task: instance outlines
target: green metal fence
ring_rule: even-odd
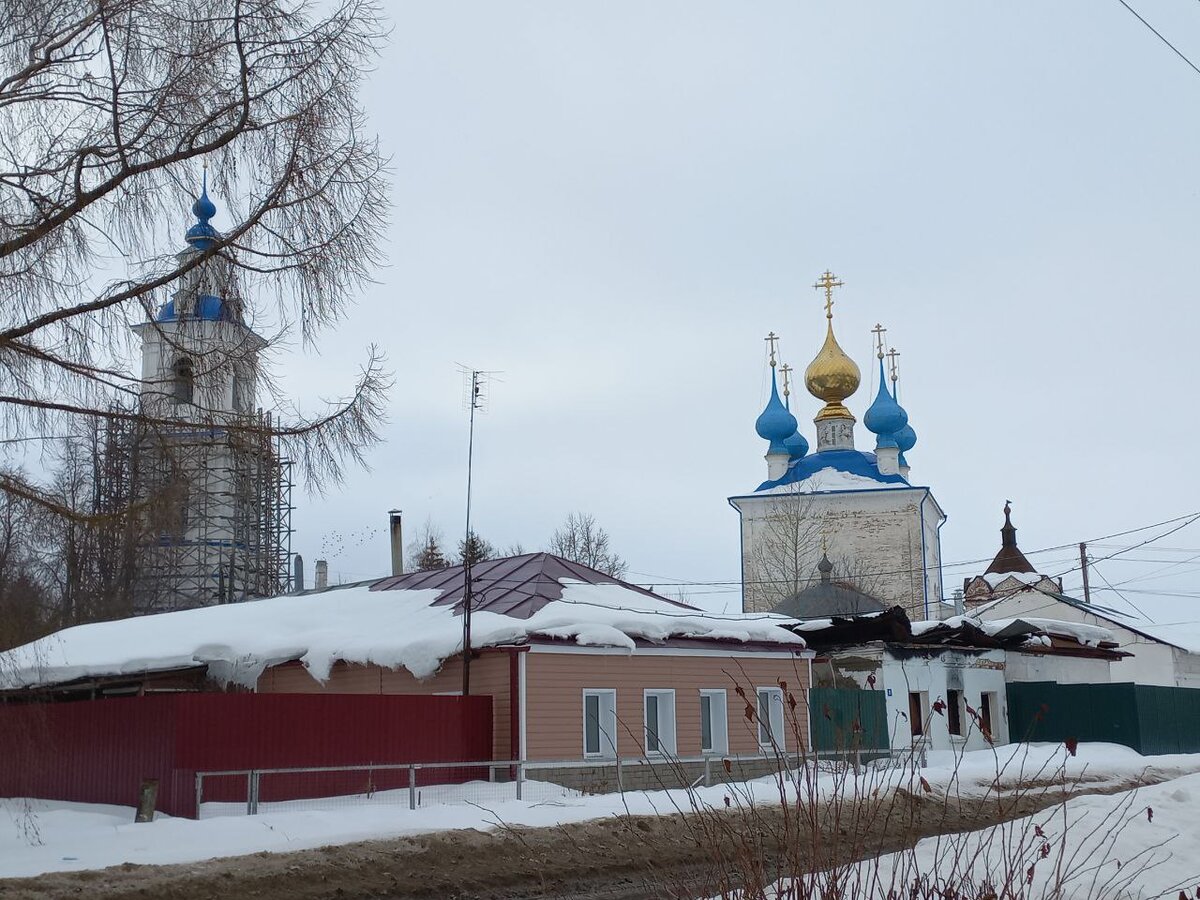
[[[1200,690],[1127,684],[1060,685],[1051,681],[1007,684],[1010,737],[1013,741],[1057,741],[1068,740],[1120,743],[1144,754],[1200,752]]]
[[[883,691],[831,688],[811,688],[809,692],[809,716],[813,749],[817,752],[839,752],[887,751],[889,747],[886,701]]]

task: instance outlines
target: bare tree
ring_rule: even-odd
[[[870,595],[876,593],[880,586],[880,573],[866,572],[857,559],[825,550],[823,538],[828,522],[809,494],[791,491],[778,494],[770,505],[763,521],[758,525],[746,562],[745,578],[748,610],[768,610],[819,581],[818,563],[826,555],[833,566],[833,581]]]
[[[616,578],[624,577],[628,567],[626,562],[612,549],[610,537],[606,530],[600,527],[592,515],[580,512],[570,513],[563,525],[555,531],[549,542],[548,552],[595,569]]]
[[[417,532],[413,541],[407,546],[407,567],[409,571],[427,571],[446,568],[451,564],[445,555],[445,540],[443,532],[433,523],[432,519],[427,519]]]
[[[57,626],[56,607],[48,570],[38,551],[35,533],[31,527],[37,519],[47,515],[41,508],[22,499],[0,494],[0,650],[23,644],[42,636]]]
[[[80,421],[136,420],[140,428],[178,427],[182,417],[204,427],[220,417],[202,391],[169,416],[141,404],[147,386],[129,364],[129,326],[148,322],[167,342],[180,340],[153,322],[172,285],[220,275],[227,300],[241,311],[248,295],[274,297],[278,340],[296,323],[306,344],[340,316],[380,259],[379,240],[386,208],[383,163],[374,139],[364,135],[357,90],[384,36],[374,0],[338,0],[319,8],[277,0],[66,0],[11,0],[0,23],[0,414],[6,453],[74,431]],[[266,431],[281,441],[311,487],[330,483],[376,439],[388,380],[372,349],[352,390],[313,414],[286,407],[268,422],[252,417],[219,421],[229,431]],[[195,197],[202,160],[210,162],[213,185],[231,222],[223,234],[212,229],[186,253],[168,255],[179,240],[165,233]],[[80,510],[59,502],[45,483],[11,466],[0,473],[0,491],[80,519]],[[237,363],[240,347],[194,353],[185,379],[203,385],[205,372]],[[274,385],[264,372],[258,389],[273,394]]]

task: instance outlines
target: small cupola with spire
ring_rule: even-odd
[[[768,343],[771,386],[768,403],[755,422],[756,433],[769,443],[765,458],[768,466],[768,479],[778,479],[786,472],[790,457],[790,451],[786,442],[797,434],[797,422],[795,418],[780,399],[776,375],[776,345],[779,337],[771,331],[765,339]]]
[[[907,415],[888,388],[884,365],[884,345],[883,336],[887,330],[878,323],[873,330],[877,348],[878,370],[878,388],[876,397],[864,416],[864,425],[877,437],[875,454],[880,474],[889,475],[899,474],[899,447],[895,435],[907,425]]]
[[[972,578],[964,579],[964,603],[969,608],[1029,588],[1062,593],[1062,580],[1039,574],[1018,546],[1016,535],[1017,530],[1011,520],[1011,501],[1006,500],[1004,507],[1004,523],[1001,529],[1001,547],[983,574]]]

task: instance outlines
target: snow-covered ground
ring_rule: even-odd
[[[780,900],[818,895],[814,887],[836,881],[844,895],[869,900],[887,900],[893,896],[933,897],[950,896],[944,888],[955,887],[954,896],[985,896],[1095,900],[1139,900],[1162,897],[1200,897],[1200,775],[1195,774],[1125,792],[1075,797],[1060,807],[975,832],[923,839],[912,849],[849,866],[843,871],[807,874],[802,881],[781,881],[772,896]]]
[[[217,815],[196,820],[159,817],[152,823],[134,824],[132,808],[45,801],[0,800],[0,878],[30,876],[47,872],[100,868],[127,862],[147,864],[175,863],[261,852],[285,852],[327,845],[460,828],[490,830],[502,823],[532,826],[549,826],[626,814],[664,814],[692,808],[693,803],[722,809],[731,794],[737,803],[779,804],[780,794],[775,779],[767,778],[741,785],[683,790],[585,796],[527,782],[525,799],[518,801],[500,794],[478,799],[473,785],[463,785],[440,799],[445,802],[410,810],[403,792],[383,792],[355,806],[346,806],[344,797],[327,801],[303,801],[304,809],[265,805],[259,816]],[[929,766],[919,771],[934,790],[967,797],[989,795],[998,781],[1002,790],[1028,779],[1043,780],[1065,772],[1067,779],[1085,778],[1090,785],[1123,784],[1145,772],[1155,778],[1178,778],[1200,772],[1200,754],[1146,757],[1117,745],[1081,745],[1073,758],[1058,745],[1013,745],[965,754],[958,762],[951,753],[930,753]],[[811,789],[825,797],[846,788],[868,791],[884,785],[909,784],[915,777],[909,769],[865,769],[856,785],[826,771],[818,775]],[[1190,823],[1168,813],[1162,826],[1199,832],[1194,811]],[[1177,784],[1200,807],[1200,776]],[[1190,856],[1200,865],[1199,845]]]

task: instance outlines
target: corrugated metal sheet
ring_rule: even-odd
[[[1130,684],[1062,685],[1052,682],[1010,683],[1007,687],[1011,739],[1015,741],[1060,741],[1067,740],[1120,743],[1144,754],[1200,752],[1200,690]]]
[[[174,815],[194,815],[194,772],[208,770],[428,762],[478,761],[492,758],[492,701],[490,697],[336,695],[174,694],[59,703],[0,706],[0,795],[133,805],[142,779],[159,778],[159,809]],[[307,776],[264,783],[263,800],[318,795],[331,787]],[[244,798],[243,784],[212,785],[215,800]],[[373,780],[374,789],[398,786]]]
[[[519,618],[528,618],[548,603],[562,598],[564,580],[595,584],[617,584],[665,603],[685,609],[696,609],[689,605],[660,596],[639,586],[624,582],[596,570],[547,553],[536,553],[483,561],[472,566],[473,611],[487,611]],[[461,605],[464,589],[464,570],[461,565],[443,569],[417,572],[383,579],[372,585],[371,591],[394,590],[438,589],[442,592],[432,605]]]
[[[809,692],[809,717],[813,749],[818,752],[837,752],[887,750],[890,746],[885,694],[881,691],[813,687]]]

